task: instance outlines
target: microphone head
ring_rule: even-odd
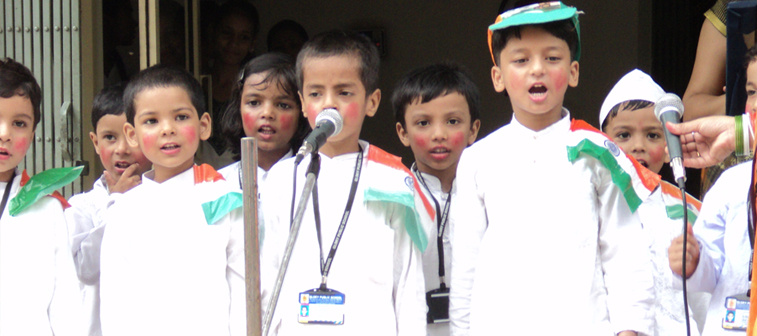
[[[341,116],[337,110],[332,108],[327,108],[320,112],[316,118],[316,125],[325,121],[329,121],[334,124],[334,133],[330,136],[335,136],[339,134],[343,127],[343,120]]]
[[[662,122],[661,116],[664,112],[673,111],[677,114],[677,120],[680,120],[683,114],[684,108],[683,104],[680,98],[675,94],[671,93],[667,93],[658,100],[655,104],[654,110],[656,118]]]

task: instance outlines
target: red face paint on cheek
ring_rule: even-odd
[[[28,148],[29,142],[30,141],[26,138],[16,139],[14,146],[13,144],[13,148],[14,152],[19,153],[25,153]]]
[[[256,118],[254,114],[252,113],[244,113],[242,114],[243,124],[243,128],[245,132],[246,136],[253,136],[253,132],[257,129],[256,122]]]
[[[281,115],[279,118],[281,131],[288,131],[292,129],[293,125],[293,116],[289,115]]]
[[[356,103],[349,103],[345,109],[344,114],[344,118],[353,122],[359,119],[359,105]]]
[[[413,142],[417,147],[424,148],[426,147],[428,142],[425,136],[420,135],[416,135],[414,136],[413,137]]]
[[[187,142],[192,143],[196,140],[197,136],[196,135],[196,131],[195,127],[191,126],[186,126],[180,129],[182,134],[185,138]]]
[[[662,162],[664,158],[665,151],[664,150],[664,146],[656,146],[654,147],[649,149],[649,155],[651,160],[655,162]]]
[[[112,163],[111,160],[113,153],[114,152],[110,149],[102,147],[100,147],[100,156],[101,160],[104,164],[108,165]]]
[[[307,118],[311,128],[315,128],[315,121],[317,117],[317,115],[319,111],[316,111],[315,107],[311,105],[308,105],[305,110],[307,114]]]
[[[562,69],[552,70],[551,75],[552,79],[554,83],[556,89],[560,91],[564,89],[565,89],[567,82],[567,73],[562,70]]]
[[[465,147],[466,143],[465,142],[465,138],[463,132],[454,132],[450,137],[450,142],[452,146],[456,148],[459,147]]]
[[[142,135],[142,138],[143,150],[147,150],[151,149],[155,146],[156,140],[156,135],[148,133]]]

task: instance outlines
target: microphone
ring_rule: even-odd
[[[686,180],[685,171],[683,164],[682,148],[679,136],[672,134],[665,125],[667,121],[678,125],[683,114],[684,107],[680,98],[676,95],[671,93],[667,93],[656,102],[654,111],[657,119],[662,123],[669,154],[671,160],[670,164],[676,181],[682,189]]]
[[[327,138],[339,134],[343,126],[343,121],[338,111],[332,108],[328,108],[319,113],[316,119],[316,126],[304,141],[296,155],[295,164],[299,164],[307,154],[311,154],[317,152],[320,147],[326,142]]]

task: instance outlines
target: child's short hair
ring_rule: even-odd
[[[366,95],[373,93],[378,87],[378,80],[380,64],[380,60],[379,53],[376,47],[367,36],[352,31],[344,30],[334,30],[316,35],[312,39],[305,43],[297,58],[296,65],[298,88],[302,91],[303,79],[303,64],[306,59],[311,58],[324,58],[333,56],[350,55],[356,56],[360,62],[360,75],[362,83],[366,91]]]
[[[522,28],[530,26],[534,27],[538,27],[543,29],[552,35],[566,42],[570,50],[571,57],[571,61],[576,60],[579,37],[574,25],[571,19],[563,20],[539,24],[529,25],[514,26],[502,29],[492,31],[491,44],[492,51],[494,58],[495,64],[499,65],[501,51],[505,48],[510,39],[514,37],[520,39]]]
[[[465,69],[459,65],[451,62],[445,62],[417,68],[409,73],[399,81],[394,90],[391,100],[397,122],[406,128],[405,113],[408,105],[418,102],[425,103],[442,96],[452,93],[458,93],[466,98],[472,121],[478,120],[480,116],[480,95],[477,87]]]
[[[93,102],[91,120],[93,128],[96,131],[99,120],[106,115],[121,116],[124,112],[124,108],[123,95],[126,85],[123,81],[103,88],[95,97]]]
[[[276,85],[288,95],[293,96],[297,105],[297,111],[302,111],[302,106],[297,91],[297,84],[294,66],[294,60],[288,55],[281,53],[267,53],[248,61],[240,71],[237,82],[232,91],[231,99],[228,104],[221,120],[221,128],[225,136],[228,145],[238,161],[241,150],[241,138],[246,136],[243,128],[240,108],[244,84],[248,77],[254,74],[266,74],[259,84]],[[302,113],[298,113],[298,126],[289,142],[291,148],[293,152],[297,150],[310,130],[308,122],[304,117]]]
[[[29,98],[33,107],[34,127],[35,129],[41,118],[41,89],[31,71],[25,66],[9,58],[0,61],[0,97],[6,98],[10,98],[16,95]]]
[[[185,90],[198,114],[198,118],[206,109],[203,90],[199,82],[189,73],[182,69],[165,65],[157,64],[141,71],[133,78],[126,87],[124,93],[123,100],[127,121],[134,126],[135,110],[135,105],[134,101],[137,95],[146,89],[159,88],[178,87]]]
[[[618,113],[622,111],[634,111],[646,108],[654,105],[656,103],[650,101],[637,99],[623,102],[617,104],[611,108],[607,116],[603,121],[601,126],[601,130],[605,131],[606,127],[610,120],[617,116]]]

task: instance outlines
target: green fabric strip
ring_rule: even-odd
[[[213,201],[207,202],[202,204],[202,208],[208,225],[213,225],[223,217],[233,210],[243,206],[243,197],[241,193],[237,192],[230,192]]]
[[[374,201],[396,203],[405,206],[407,209],[404,220],[405,224],[405,228],[411,239],[421,252],[425,251],[428,244],[428,239],[424,230],[421,224],[420,218],[415,209],[415,202],[412,193],[406,192],[388,192],[372,188],[367,188],[364,193],[364,202]]]
[[[575,146],[567,146],[569,161],[573,163],[577,160],[582,153],[587,155],[596,159],[606,167],[610,171],[613,183],[620,189],[632,213],[635,212],[642,203],[642,201],[634,189],[631,176],[622,168],[613,155],[607,148],[599,146],[587,139],[584,139]]]
[[[9,215],[15,216],[45,196],[50,194],[66,185],[71,183],[79,177],[83,169],[83,166],[70,167],[56,168],[49,169],[32,176],[9,203]]]
[[[668,218],[673,219],[679,219],[683,217],[683,204],[677,204],[679,205],[666,206],[666,211]],[[695,223],[697,219],[697,215],[689,209],[687,209],[687,213],[688,217],[687,219],[689,223]]]

